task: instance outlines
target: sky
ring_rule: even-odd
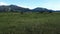
[[[0,5],[16,5],[22,7],[33,9],[37,7],[41,7],[54,10],[60,10],[60,0],[0,0]]]

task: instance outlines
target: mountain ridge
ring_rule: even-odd
[[[54,10],[50,10],[46,8],[36,7],[38,8],[31,9],[22,7],[15,5],[6,5],[8,6],[3,5],[1,6],[0,7],[0,12],[4,12],[8,11],[17,12],[15,11],[20,12],[26,12],[30,11],[35,12],[50,12],[50,11],[54,12]]]

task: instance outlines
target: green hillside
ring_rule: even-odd
[[[60,13],[41,13],[43,14],[39,13],[41,14],[37,13],[28,13],[30,14],[26,13],[22,14],[18,13],[8,12],[4,12],[0,13],[0,34],[60,34]]]

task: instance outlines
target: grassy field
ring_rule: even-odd
[[[41,13],[43,14],[39,13],[41,14],[37,13],[26,14],[28,13],[24,14],[17,13],[9,12],[4,12],[0,13],[0,34],[60,34],[60,13]]]

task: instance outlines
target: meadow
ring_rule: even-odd
[[[0,15],[0,34],[60,34],[60,13],[26,13],[22,14],[17,12],[1,12]]]

